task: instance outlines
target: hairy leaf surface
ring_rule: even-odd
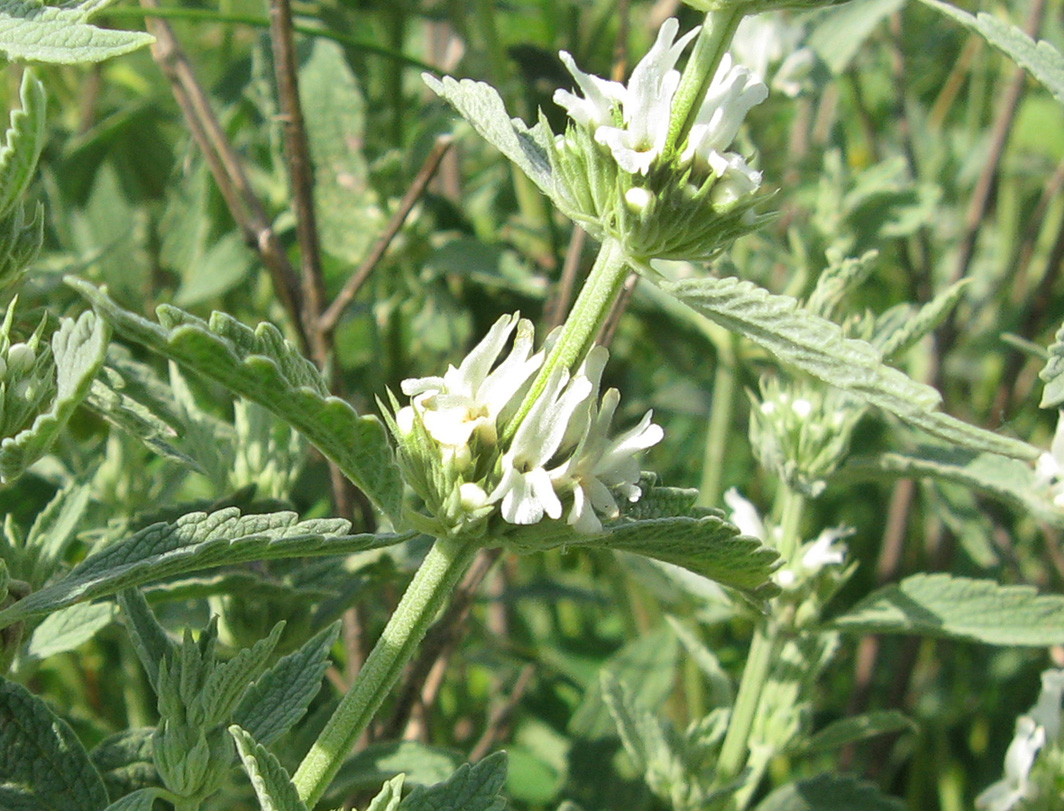
[[[233,507],[211,513],[191,513],[172,523],[157,523],[87,558],[63,579],[32,594],[0,612],[0,627],[79,602],[112,595],[124,589],[211,567],[248,561],[310,556],[340,555],[388,546],[409,539],[413,535],[344,535],[350,525],[342,519],[300,521],[295,513],[288,512],[243,516]]]
[[[68,3],[57,6],[47,6],[35,0],[1,0],[0,5],[0,51],[10,61],[32,61],[59,64],[73,64],[97,62],[130,52],[153,42],[154,38],[143,32],[121,31],[96,27],[87,22],[90,16],[109,4],[109,0],[86,0],[80,3]]]
[[[236,743],[241,762],[250,779],[261,807],[262,811],[306,811],[306,806],[302,801],[287,772],[275,756],[237,725],[232,725],[229,730]]]
[[[84,748],[68,724],[54,715],[44,702],[20,685],[0,678],[0,808],[12,808],[21,811],[101,811],[109,802],[102,780],[92,765]]]
[[[345,400],[330,395],[326,384],[316,368],[271,325],[263,323],[253,330],[222,313],[215,313],[209,323],[167,305],[158,308],[159,325],[123,309],[101,291],[82,280],[67,279],[118,332],[211,379],[266,408],[298,430],[370,497],[385,513],[394,518],[399,512],[403,486],[382,423],[374,416],[360,416]]]
[[[432,786],[418,786],[402,802],[399,807],[401,811],[439,811],[452,808],[464,811],[502,811],[506,806],[506,799],[500,795],[505,783],[507,771],[507,760],[505,752],[497,752],[472,765],[464,764],[447,780]]]
[[[1064,643],[1064,597],[1056,595],[1039,595],[1032,586],[1002,586],[992,581],[956,577],[946,574],[919,574],[876,591],[830,624],[838,630],[853,633],[900,633],[969,640],[993,645],[1045,647]]]
[[[662,288],[711,320],[761,345],[781,360],[831,385],[851,393],[917,427],[961,447],[1021,458],[1035,458],[1040,451],[1024,442],[998,435],[965,423],[939,411],[941,396],[935,389],[912,380],[900,371],[882,363],[880,354],[870,343],[846,337],[838,325],[800,309],[797,300],[787,296],[774,295],[752,283],[734,278],[704,278],[675,282],[659,282]]]

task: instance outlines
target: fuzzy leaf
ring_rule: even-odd
[[[89,753],[92,763],[102,777],[110,797],[124,796],[142,789],[161,786],[161,780],[154,765],[152,736],[155,728],[136,728],[119,732],[104,739]]]
[[[1064,105],[1064,56],[1045,40],[1037,42],[1020,29],[985,12],[973,16],[951,5],[935,0],[920,0],[925,4],[950,17],[981,36],[990,44],[1003,52],[1045,86],[1060,103]]]
[[[1048,349],[1049,357],[1046,365],[1039,376],[1045,385],[1040,407],[1045,408],[1061,407],[1064,403],[1064,324],[1055,335],[1054,343]]]
[[[899,800],[881,794],[877,787],[851,776],[823,774],[813,778],[796,782],[779,788],[757,806],[756,811],[858,811],[902,811],[906,807]]]
[[[63,559],[81,524],[92,494],[91,485],[71,482],[56,493],[55,497],[36,517],[27,536],[24,548],[33,561],[28,578],[32,587],[36,588],[44,584],[62,564]]]
[[[204,699],[205,727],[219,725],[230,718],[240,698],[249,685],[263,673],[268,661],[279,641],[285,625],[283,621],[275,625],[268,636],[257,641],[249,648],[242,649],[236,656],[218,665],[211,671],[204,684]]]
[[[109,0],[87,0],[79,4],[68,3],[60,6],[47,6],[35,0],[0,0],[0,50],[9,61],[31,61],[58,64],[75,64],[100,61],[133,51],[154,41],[154,37],[142,32],[119,31],[91,26],[87,21],[92,14],[108,5]]]
[[[451,808],[463,811],[504,811],[507,802],[500,794],[505,783],[507,771],[506,752],[496,752],[473,765],[463,764],[447,780],[429,787],[418,786],[402,802],[399,807],[400,811],[446,811]]]
[[[109,338],[108,329],[102,319],[86,311],[76,321],[64,318],[52,338],[52,349],[57,375],[55,397],[49,410],[37,416],[30,427],[0,441],[0,482],[10,481],[22,474],[24,470],[46,452],[77,406],[86,396],[93,380],[103,363]]]
[[[719,279],[703,278],[676,282],[659,282],[662,288],[711,320],[763,346],[781,361],[883,409],[912,425],[961,447],[1021,458],[1035,458],[1040,452],[1025,442],[998,435],[965,423],[939,411],[941,396],[935,389],[912,380],[898,370],[883,364],[879,352],[868,342],[847,338],[838,325],[800,309],[796,300],[787,296],[775,295],[749,282],[731,278]]]
[[[300,521],[294,512],[241,516],[236,508],[228,508],[212,513],[191,513],[172,523],[156,523],[89,557],[61,580],[27,596],[0,612],[0,628],[32,616],[50,612],[75,603],[112,595],[121,590],[220,565],[284,558],[346,554],[389,546],[409,539],[413,535],[344,535],[350,525],[341,519]]]
[[[731,680],[715,653],[704,644],[697,634],[673,616],[666,616],[667,621],[687,653],[703,673],[709,683],[711,702],[711,707],[731,707],[734,700],[734,688]]]
[[[122,610],[126,629],[136,653],[149,678],[150,682],[157,692],[160,665],[167,655],[171,655],[176,647],[150,609],[146,599],[139,590],[130,588],[118,593],[118,602]]]
[[[548,196],[565,208],[559,200],[560,190],[551,167],[548,140],[554,137],[542,122],[529,129],[520,119],[511,119],[499,94],[492,85],[467,79],[459,81],[446,75],[441,81],[428,74],[421,74],[428,87],[451,104],[473,127],[477,132],[515,164]]]
[[[330,785],[324,799],[328,805],[339,805],[353,793],[366,793],[385,781],[402,774],[406,785],[429,785],[446,780],[464,761],[462,754],[456,751],[413,741],[374,743],[346,760]]]
[[[310,702],[320,690],[322,678],[328,666],[329,652],[339,633],[339,623],[333,623],[305,643],[301,648],[282,658],[259,678],[243,695],[233,714],[233,720],[261,744],[268,746],[291,728],[305,713]]]
[[[848,612],[833,620],[830,627],[849,633],[895,633],[970,640],[992,645],[1045,647],[1064,643],[1064,597],[1056,595],[1039,595],[1032,586],[1003,586],[991,581],[956,577],[946,574],[920,574],[878,590],[862,600]]]
[[[66,282],[88,299],[96,310],[122,334],[262,405],[301,432],[393,519],[399,514],[403,485],[382,424],[375,416],[361,416],[344,400],[330,395],[322,376],[271,324],[261,324],[254,331],[222,313],[213,314],[210,324],[172,307],[159,307],[160,326],[123,309],[101,291],[84,281],[69,278]]]
[[[44,659],[57,654],[73,650],[93,637],[97,632],[110,624],[115,617],[115,605],[108,603],[77,604],[50,614],[34,631],[27,644],[26,656],[35,659]]]
[[[802,744],[801,752],[810,752],[833,751],[846,745],[880,735],[894,732],[911,731],[916,728],[915,723],[901,712],[891,710],[873,712],[839,720],[830,724],[816,733]]]
[[[504,541],[507,547],[523,554],[555,548],[600,548],[631,552],[680,566],[758,599],[770,598],[779,590],[769,578],[777,566],[778,554],[755,538],[741,535],[736,527],[717,514],[709,514],[701,517],[677,516],[643,520],[622,519],[605,525],[603,533],[595,535],[578,534],[561,521],[548,521],[510,533]]]
[[[1034,470],[1029,464],[997,455],[935,446],[924,446],[908,454],[898,453],[881,454],[873,459],[856,459],[844,468],[846,473],[856,477],[875,476],[885,473],[894,476],[906,478],[927,477],[954,482],[983,492],[1028,512],[1039,520],[1064,530],[1064,512],[1053,506],[1045,487],[1039,488]]]
[[[275,756],[237,725],[232,725],[229,730],[236,743],[240,758],[259,800],[261,811],[307,811],[305,806],[286,771]]]
[[[33,179],[46,136],[46,97],[43,84],[33,75],[32,71],[26,70],[23,75],[20,90],[21,107],[11,112],[4,142],[0,149],[0,216],[7,215],[19,201]]]
[[[22,811],[99,811],[109,804],[102,780],[92,765],[84,748],[68,724],[54,715],[44,702],[20,685],[0,678],[0,808]]]

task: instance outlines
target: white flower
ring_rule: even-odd
[[[976,798],[975,807],[981,811],[1009,811],[1019,802],[1028,797],[1029,786],[1028,779],[1036,757],[1046,740],[1045,729],[1038,725],[1030,716],[1020,716],[1017,720],[1015,735],[1006,752],[1004,766],[1004,778],[989,787]]]
[[[751,108],[767,98],[768,90],[764,83],[746,67],[734,65],[729,54],[725,53],[697,114],[689,135],[686,149],[682,153],[681,162],[685,164],[694,161],[708,166],[718,178],[730,173],[733,178],[745,178],[756,189],[760,183],[760,174],[752,171],[738,153],[724,152],[734,139],[743,120]]]
[[[724,500],[731,511],[729,519],[742,533],[759,539],[763,541],[767,540],[767,533],[757,508],[748,500],[743,497],[736,488],[732,487],[724,495]]]
[[[825,529],[820,534],[811,544],[807,544],[803,552],[801,560],[801,566],[807,574],[815,574],[825,567],[831,565],[840,565],[844,562],[846,550],[845,544],[835,548],[835,542],[853,535],[854,529],[845,527],[838,527],[833,529]]]
[[[561,445],[577,407],[593,392],[593,383],[584,375],[571,378],[567,369],[559,368],[551,376],[546,387],[518,428],[501,461],[502,471],[501,479],[489,497],[490,502],[499,502],[503,519],[509,523],[523,525],[538,523],[545,516],[556,520],[562,513],[562,505],[546,467]]]
[[[730,46],[740,62],[749,66],[757,77],[763,81],[768,82],[770,64],[779,64],[771,83],[773,88],[792,98],[801,92],[803,82],[815,62],[815,57],[811,49],[798,47],[804,35],[803,26],[789,22],[778,12],[746,17],[740,22]]]
[[[578,68],[571,54],[562,50],[558,56],[574,78],[579,88],[585,94],[583,99],[563,89],[556,90],[552,100],[560,106],[566,109],[570,117],[576,122],[594,130],[614,123],[614,110],[623,104],[627,92],[624,85],[585,73]]]
[[[633,503],[641,497],[642,491],[637,485],[641,474],[636,454],[660,442],[664,435],[662,428],[651,422],[653,411],[648,411],[636,426],[611,439],[607,436],[621,396],[616,389],[609,389],[602,398],[601,404],[596,404],[600,376],[608,354],[604,348],[597,347],[590,352],[580,372],[593,382],[593,393],[575,415],[562,447],[575,435],[580,436],[570,458],[550,472],[552,480],[559,489],[572,492],[573,502],[566,522],[585,535],[602,531],[600,516],[615,518],[620,514],[614,492]]]
[[[531,322],[515,314],[503,316],[495,323],[487,335],[470,353],[457,368],[450,366],[444,376],[404,380],[401,385],[402,391],[412,398],[413,407],[420,415],[428,433],[443,446],[448,446],[461,456],[460,449],[466,447],[475,431],[482,441],[492,444],[496,443],[499,419],[508,406],[513,405],[517,394],[542,363],[543,353],[532,355],[533,329]],[[495,365],[516,326],[516,334],[512,350],[505,360]],[[401,412],[397,416],[400,428],[412,424],[412,415]]]

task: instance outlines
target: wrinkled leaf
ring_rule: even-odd
[[[761,345],[780,360],[831,385],[853,394],[927,432],[965,448],[1020,458],[1034,458],[1040,452],[1028,444],[969,425],[940,411],[941,395],[932,387],[915,382],[898,370],[883,364],[879,352],[867,342],[846,337],[838,325],[800,309],[796,300],[787,296],[775,295],[749,282],[731,278],[702,278],[675,282],[659,282],[659,286],[714,322]]]
[[[400,811],[442,811],[446,809],[460,809],[464,811],[504,811],[507,802],[500,794],[505,783],[507,771],[507,761],[505,752],[497,752],[472,765],[464,764],[446,780],[432,786],[417,786],[399,805]]]
[[[241,762],[250,779],[261,807],[262,811],[306,811],[306,806],[301,799],[287,772],[275,756],[237,725],[232,725],[229,730],[236,743]]]
[[[294,512],[243,516],[233,507],[212,513],[191,513],[172,523],[154,524],[92,555],[76,567],[63,579],[32,594],[0,612],[0,628],[31,616],[50,612],[75,603],[111,595],[121,590],[220,565],[283,558],[347,554],[388,546],[408,539],[412,535],[344,535],[350,525],[341,519],[300,521]]]
[[[119,732],[104,739],[90,753],[91,762],[100,774],[110,797],[122,797],[142,789],[161,786],[161,781],[154,764],[152,737],[155,728],[136,728]]]
[[[233,720],[261,744],[269,745],[290,729],[305,713],[310,702],[321,688],[321,682],[329,663],[329,650],[339,635],[339,623],[333,623],[306,642],[302,647],[282,658],[258,678],[242,697],[233,714]]]
[[[88,18],[108,4],[109,0],[90,0],[77,4],[69,3],[58,6],[47,6],[35,0],[1,0],[0,5],[0,51],[10,61],[32,61],[59,64],[76,64],[88,62],[97,62],[135,50],[154,41],[153,37],[145,33],[105,29],[88,24]]]
[[[12,808],[21,811],[101,811],[109,802],[102,780],[92,765],[84,748],[68,724],[54,715],[44,702],[20,685],[0,678],[0,808]]]
[[[1032,586],[1002,586],[992,581],[956,577],[946,574],[919,574],[876,591],[862,600],[849,611],[833,620],[831,626],[841,631],[853,633],[895,633],[970,640],[992,645],[1045,647],[1064,643],[1064,597],[1056,595],[1039,595]]]
[[[119,307],[109,297],[83,280],[67,279],[120,333],[213,380],[268,409],[305,435],[325,456],[331,460],[389,516],[398,516],[403,487],[382,423],[375,416],[359,416],[347,401],[331,395],[319,372],[270,324],[261,324],[254,331],[222,313],[215,313],[209,324],[170,306],[159,307],[160,326]]]

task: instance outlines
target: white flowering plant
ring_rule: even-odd
[[[536,2],[425,9],[270,0],[268,19],[192,8],[0,0],[0,48],[17,73],[2,97],[12,109],[0,156],[0,809],[102,811],[246,809],[752,811],[1049,810],[1061,806],[1064,583],[1064,330],[1060,330],[1059,140],[1049,125],[1064,98],[1064,63],[1051,25],[1035,40],[1003,20],[942,4],[695,0],[671,16],[642,1],[606,8]],[[1003,52],[1036,79],[1019,82]]]

